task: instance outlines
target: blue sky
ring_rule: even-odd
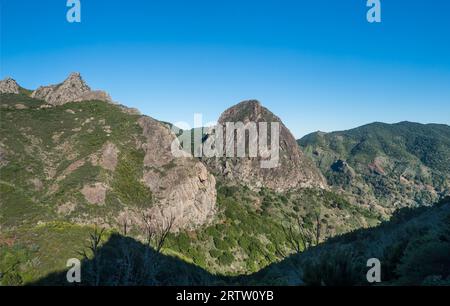
[[[257,99],[281,118],[297,137],[318,130],[327,131],[347,129],[375,121],[392,123],[405,120],[426,123],[450,123],[450,0],[382,0],[382,24],[369,24],[366,20],[366,0],[310,0],[306,1],[222,0],[131,0],[125,1],[81,0],[81,24],[66,22],[66,0],[1,0],[1,77],[12,76],[25,88],[34,88],[40,85],[61,82],[71,71],[79,71],[91,87],[108,91],[115,101],[138,108],[144,113],[158,119],[172,122],[185,121],[192,124],[194,112],[203,114],[205,122],[216,120],[224,109],[245,99]]]

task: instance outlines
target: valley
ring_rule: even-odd
[[[178,159],[171,154],[171,146],[176,138],[169,125],[113,101],[106,92],[91,90],[78,73],[72,73],[63,83],[40,87],[34,91],[24,89],[11,79],[1,81],[0,164],[0,281],[2,285],[52,284],[65,285],[66,260],[74,258],[82,259],[86,285],[166,284],[315,284],[323,282],[332,285],[339,281],[360,285],[359,270],[365,257],[375,255],[390,262],[387,272],[392,283],[446,281],[447,269],[439,276],[433,267],[413,277],[414,247],[420,241],[427,241],[420,253],[435,254],[438,264],[448,264],[443,256],[448,247],[448,197],[450,193],[450,128],[445,125],[425,125],[407,122],[392,124],[374,123],[348,131],[310,134],[297,141],[280,119],[256,100],[244,101],[224,111],[218,122],[276,122],[280,124],[280,146],[279,167],[260,168],[261,157],[196,157],[190,154]],[[325,255],[348,266],[348,279],[340,280],[324,260]]]

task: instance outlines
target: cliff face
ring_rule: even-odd
[[[7,192],[8,196],[0,200],[0,205],[5,213],[0,215],[0,225],[5,228],[32,220],[45,222],[62,219],[79,224],[94,224],[119,229],[126,223],[130,229],[142,226],[143,213],[149,214],[156,226],[174,219],[173,230],[190,229],[210,222],[216,213],[216,197],[215,178],[200,161],[192,157],[175,158],[171,152],[171,144],[177,138],[166,125],[156,120],[112,103],[106,93],[93,92],[78,74],[72,74],[61,84],[42,87],[32,92],[31,97],[13,88],[21,88],[11,80],[2,82],[1,89],[17,95],[2,95],[2,131],[0,143],[0,175],[13,188]],[[19,213],[22,203],[28,203],[29,207],[24,214]],[[28,190],[25,195],[18,190]],[[28,213],[36,214],[31,218]],[[16,194],[21,200],[17,202]]]
[[[150,117],[141,117],[138,122],[142,129],[145,142],[141,145],[145,153],[143,162],[144,166],[143,179],[144,183],[158,200],[155,206],[151,210],[158,220],[165,220],[173,216],[175,220],[175,228],[193,228],[211,221],[216,211],[215,203],[216,199],[215,179],[201,162],[191,157],[175,158],[171,151],[171,145],[175,137],[168,128]]]
[[[274,167],[263,168],[261,162],[268,159],[267,157],[261,157],[259,153],[257,157],[250,157],[247,155],[243,158],[237,157],[215,158],[203,158],[204,162],[216,173],[228,179],[241,182],[255,189],[266,187],[278,191],[284,191],[292,189],[312,187],[326,188],[326,184],[324,179],[320,172],[310,160],[302,153],[293,136],[280,119],[257,101],[253,100],[242,102],[230,108],[223,112],[219,119],[218,124],[224,126],[224,139],[226,139],[226,122],[242,122],[244,125],[253,122],[257,125],[258,135],[261,131],[259,123],[267,123],[267,143],[270,147],[272,137],[271,132],[271,123],[275,122],[279,124],[279,153],[278,164]],[[250,140],[248,135],[246,142],[247,148]]]

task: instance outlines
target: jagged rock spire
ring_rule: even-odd
[[[0,93],[5,94],[19,94],[19,90],[20,88],[16,81],[13,79],[9,77],[5,78],[5,79],[0,81]]]
[[[33,92],[31,97],[44,100],[48,103],[54,105],[61,105],[70,102],[77,102],[89,100],[99,100],[109,102],[111,102],[111,99],[107,93],[102,91],[92,91],[90,87],[87,85],[78,72],[73,72],[68,76],[64,82],[56,85],[42,86]]]

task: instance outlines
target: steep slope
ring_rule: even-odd
[[[243,280],[244,283],[262,284],[319,285],[335,286],[370,285],[366,278],[368,258],[379,258],[381,265],[381,283],[376,283],[371,285],[410,285],[414,286],[427,285],[450,285],[450,218],[450,198],[445,198],[432,206],[416,208],[403,208],[398,210],[391,219],[374,228],[359,230],[333,238],[326,242],[271,266]]]
[[[215,275],[229,275],[250,274],[283,259],[294,252],[286,236],[287,231],[300,220],[305,232],[317,232],[316,225],[318,215],[322,224],[319,229],[321,242],[332,236],[345,233],[362,227],[373,226],[378,223],[377,216],[365,210],[350,204],[342,198],[325,190],[302,190],[283,195],[267,189],[252,193],[247,187],[227,186],[219,183],[217,193],[217,214],[213,223],[199,227],[194,230],[185,230],[168,234],[161,253],[156,255],[153,243],[148,255],[155,254],[151,259],[153,264],[156,260],[162,265],[151,265],[150,269],[155,268],[160,276],[151,273],[151,284],[195,284],[198,280],[187,270],[175,272],[176,268],[166,263],[165,258],[171,261],[176,261],[182,266],[193,264]],[[54,221],[36,224],[27,224],[14,228],[3,228],[0,234],[0,284],[18,284],[34,282],[40,278],[46,278],[49,273],[65,270],[67,258],[80,258],[80,251],[90,252],[86,246],[90,236],[96,230],[90,225],[83,225],[60,221]],[[103,246],[109,245],[108,238],[112,235],[122,235],[148,249],[147,241],[140,235],[146,230],[129,231],[125,236],[122,228],[110,228],[105,233]],[[135,251],[124,245],[115,244],[117,253],[113,256],[125,265],[130,259],[129,255]],[[109,274],[104,274],[102,284],[115,284],[118,280]],[[132,279],[118,284],[140,284],[139,275],[130,275]],[[65,271],[57,284],[67,284],[64,277]],[[116,266],[109,271],[120,271],[124,266]],[[145,271],[139,266],[132,266],[139,271]],[[183,283],[183,279],[190,279],[189,283]],[[82,270],[87,271],[88,267],[83,265]],[[214,284],[205,280],[205,284],[210,285]],[[303,250],[304,244],[298,246]],[[83,273],[85,281],[87,276]],[[163,261],[159,262],[159,256]]]
[[[204,160],[214,172],[232,181],[236,181],[241,182],[253,188],[267,187],[277,191],[285,191],[293,189],[312,187],[321,188],[325,188],[326,184],[324,179],[320,172],[310,160],[300,150],[293,136],[278,117],[261,105],[258,101],[251,100],[242,102],[224,111],[218,120],[218,124],[225,126],[227,122],[237,123],[241,121],[244,125],[250,122],[259,123],[263,122],[267,123],[268,137],[267,144],[271,143],[270,127],[272,122],[278,123],[280,127],[279,134],[279,155],[278,166],[271,168],[265,168],[261,167],[262,156],[251,157],[247,154],[245,158],[228,157],[224,158],[204,158]],[[246,146],[248,149],[249,140],[247,135]],[[226,128],[224,128],[224,139],[226,139]],[[261,128],[257,125],[258,133]]]
[[[192,228],[210,222],[215,213],[216,192],[214,178],[202,163],[193,158],[173,158],[170,148],[175,137],[165,125],[149,117],[137,115],[121,106],[96,100],[68,103],[68,99],[83,99],[90,96],[89,88],[77,74],[72,74],[61,86],[41,87],[32,96],[46,98],[47,102],[21,94],[1,94],[0,151],[0,225],[3,230],[16,228],[24,225],[57,220],[64,220],[79,224],[95,224],[105,227],[123,228],[130,233],[142,225],[142,212],[152,215],[153,227],[175,217],[173,229]]]
[[[291,253],[285,231],[293,224],[302,223],[310,233],[318,222],[321,228],[314,230],[317,242],[324,241],[330,237],[363,227],[374,226],[379,222],[379,215],[351,204],[343,198],[323,188],[324,180],[318,171],[302,154],[288,130],[281,123],[280,140],[280,169],[261,169],[259,160],[231,159],[225,161],[230,164],[233,176],[225,175],[213,164],[208,166],[218,175],[214,177],[202,161],[191,157],[173,158],[171,146],[175,136],[169,129],[170,125],[137,113],[123,106],[96,100],[71,102],[54,100],[52,93],[46,101],[30,97],[29,92],[21,90],[18,94],[1,94],[0,150],[0,275],[6,271],[15,271],[8,281],[31,282],[50,273],[64,269],[67,258],[78,257],[94,226],[106,228],[108,233],[131,237],[142,242],[148,237],[147,221],[157,233],[161,224],[166,224],[175,216],[174,225],[164,244],[163,253],[191,262],[211,272],[229,274],[249,273],[257,271]],[[281,121],[257,102],[249,102],[234,108],[239,113],[225,112],[221,122],[234,119],[276,122]],[[65,83],[75,82],[82,88],[81,77],[71,77]],[[71,92],[67,95],[79,96],[79,92]],[[34,263],[31,269],[28,262]]]
[[[425,125],[408,122],[402,122],[395,124],[374,123],[347,131],[328,133],[317,132],[303,137],[298,142],[306,154],[313,159],[326,177],[329,184],[352,194],[357,202],[365,204],[380,204],[391,210],[397,207],[425,204],[430,203],[450,193],[450,127],[446,125],[431,124]]]
[[[233,276],[211,273],[207,269],[164,253],[158,253],[147,245],[128,237],[111,232],[105,233],[96,255],[82,260],[82,285],[106,285],[111,286],[126,285],[266,285],[362,286],[423,285],[450,285],[450,203],[448,199],[432,206],[413,209],[403,208],[394,215],[392,219],[374,228],[359,230],[340,236],[274,263],[255,273]],[[33,248],[18,244],[5,253],[0,243],[0,271],[4,271],[0,276],[0,285],[17,285],[28,283],[35,285],[77,285],[67,283],[64,258],[72,256],[71,252],[53,245],[51,255],[40,248],[42,242],[36,238],[43,235],[49,240],[56,239],[61,245],[70,238],[72,251],[83,246],[83,237],[88,237],[90,229],[66,224],[54,224],[36,228],[34,233],[29,231],[19,233],[19,237],[26,236]],[[368,270],[367,263],[368,258],[378,258],[381,264],[381,283],[371,284],[367,282],[366,275]],[[56,261],[54,266],[61,268],[49,274],[38,274],[37,270],[43,262],[48,263],[49,257]],[[250,244],[258,253],[262,251],[261,244],[253,245],[253,238]],[[299,244],[303,241],[302,234],[293,229]],[[20,267],[31,263],[35,269],[24,271]],[[13,244],[16,237],[4,237],[5,243]],[[228,265],[235,265],[226,257],[219,255],[220,260],[226,261]],[[71,237],[67,233],[77,233]],[[197,250],[191,244],[190,249]],[[266,258],[271,256],[265,253]]]

